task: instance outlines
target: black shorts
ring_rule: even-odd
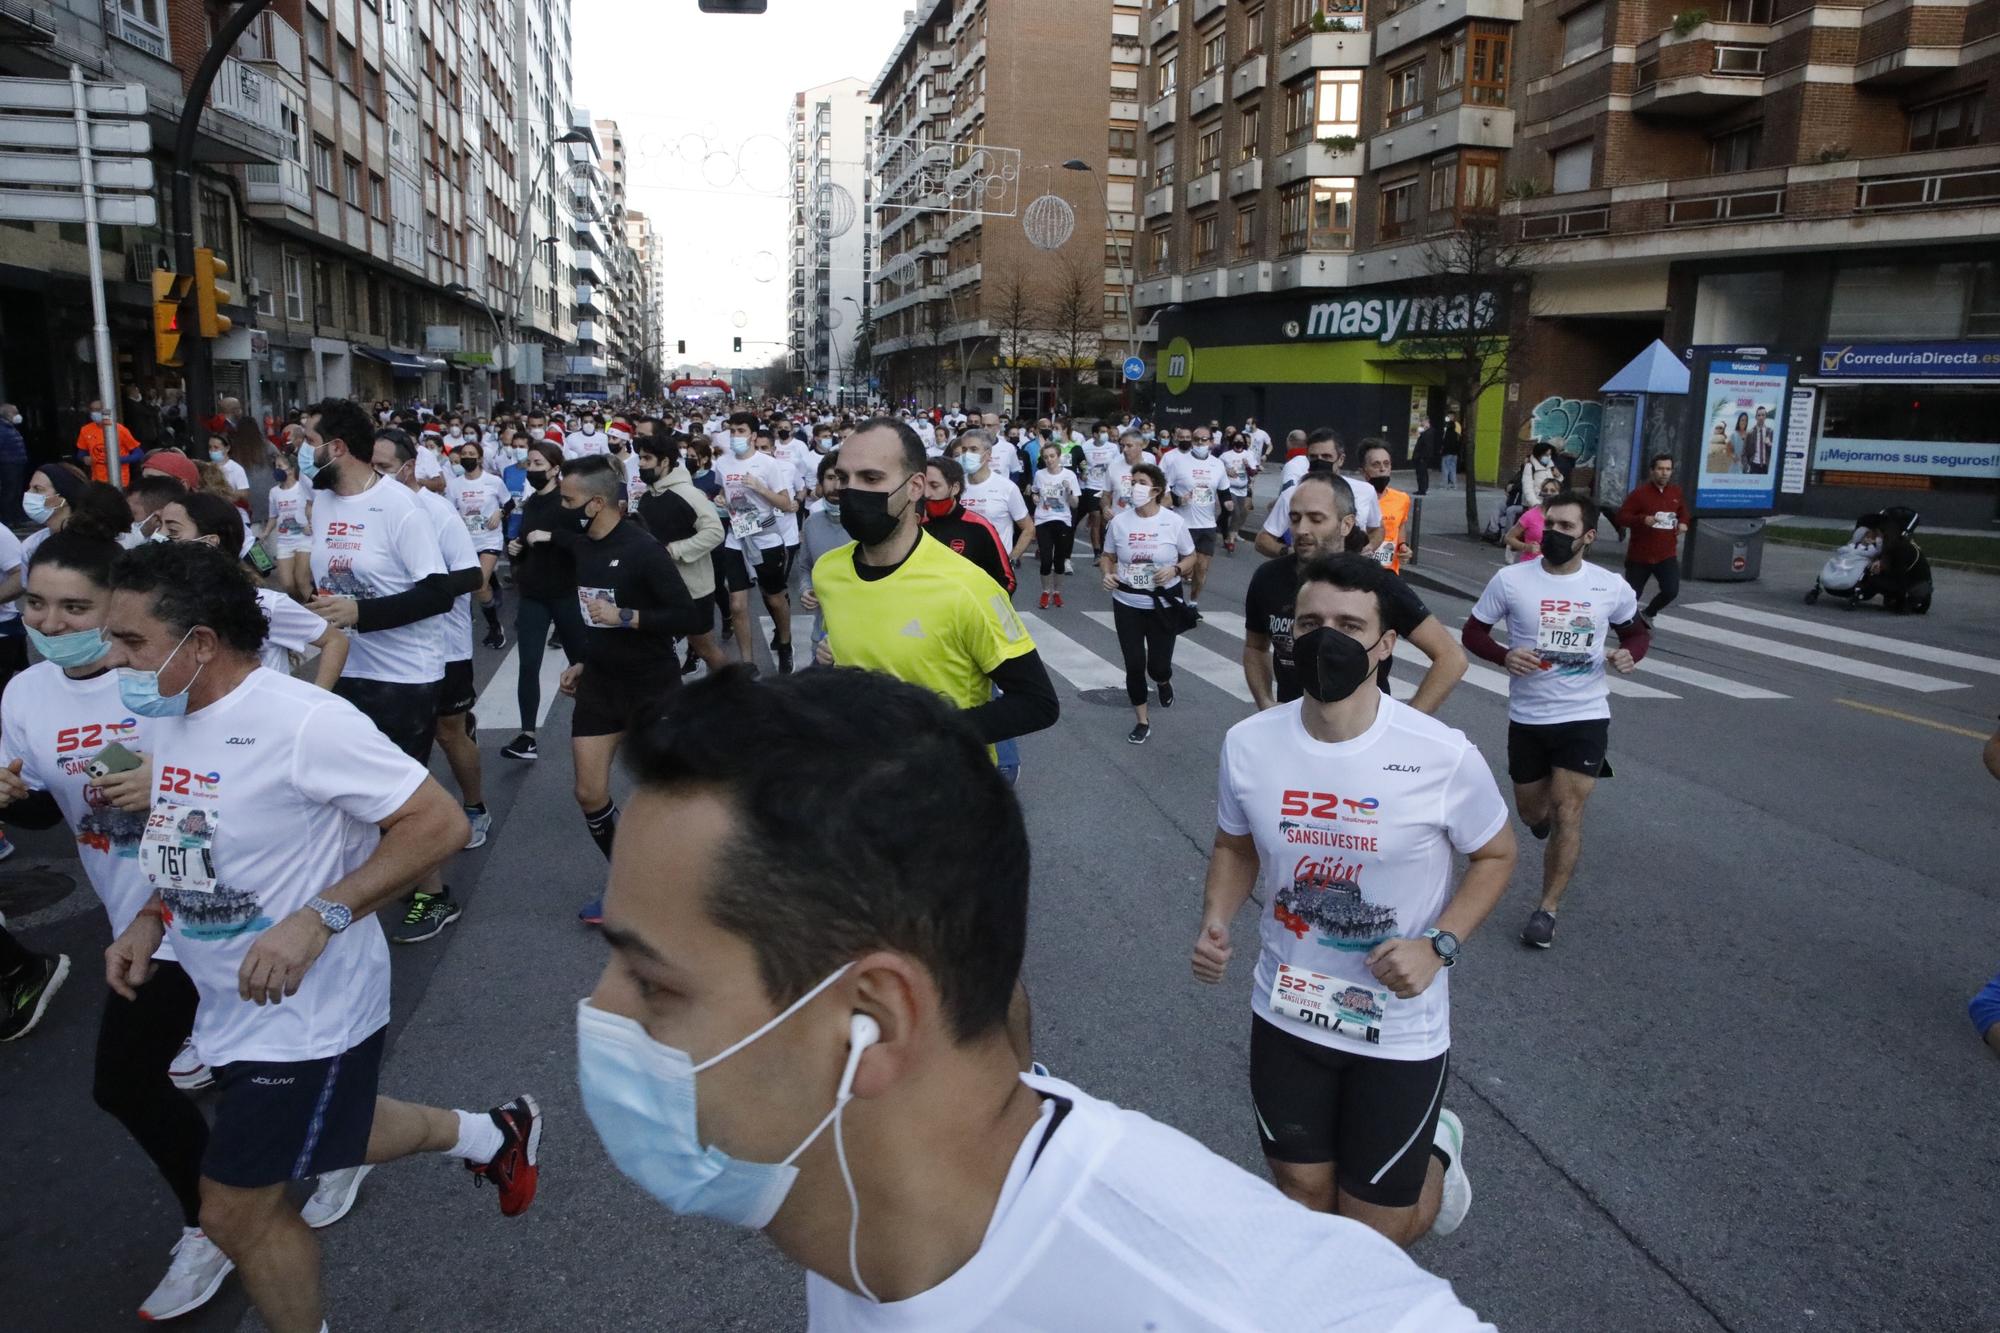
[[[761,592],[767,595],[785,595],[788,589],[789,572],[798,548],[794,545],[768,548],[758,553],[761,557],[755,568],[755,578]]]
[[[1189,530],[1196,554],[1212,557],[1217,548],[1217,530],[1212,527]]]
[[[679,663],[669,657],[659,669],[662,674],[656,678],[636,678],[630,675],[608,673],[586,664],[577,683],[571,726],[572,738],[582,738],[619,734],[629,729],[635,718],[648,711],[662,709],[679,682]]]
[[[371,1131],[387,1026],[338,1056],[297,1062],[236,1061],[214,1068],[217,1105],[200,1175],[228,1187],[255,1189],[363,1164]]]
[[[718,590],[726,594],[748,590],[752,584],[743,552],[725,547],[715,549],[715,567],[718,578]]]
[[[1085,489],[1081,491],[1077,515],[1078,522],[1082,522],[1090,515],[1098,513],[1100,509],[1102,492],[1098,490]]]
[[[477,702],[472,659],[447,662],[440,690],[437,712],[439,717],[454,716],[469,713]]]
[[[1607,757],[1609,718],[1600,718],[1545,724],[1509,723],[1507,748],[1509,776],[1516,785],[1534,783],[1549,777],[1553,769],[1562,768],[1594,778],[1612,776]]]
[[[1426,1060],[1397,1060],[1363,1055],[1318,1044],[1254,1015],[1250,1054],[1250,1082],[1260,1141],[1268,1159],[1299,1165],[1334,1163],[1338,1188],[1360,1201],[1382,1207],[1405,1208],[1417,1204],[1424,1184],[1448,1066],[1448,1052]]]
[[[420,763],[428,764],[434,739],[436,719],[439,714],[440,682],[417,684],[381,681],[343,676],[336,681],[333,693],[353,704],[402,751]]]

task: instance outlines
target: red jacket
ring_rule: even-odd
[[[957,504],[943,517],[926,517],[922,526],[927,533],[989,573],[1010,595],[1016,590],[1016,578],[1006,548],[991,523],[975,512],[965,509],[962,504]]]
[[[1627,560],[1634,563],[1653,564],[1672,559],[1676,556],[1680,527],[1688,523],[1689,515],[1680,487],[1671,483],[1662,489],[1649,480],[1628,494],[1616,516],[1617,525],[1628,532]]]

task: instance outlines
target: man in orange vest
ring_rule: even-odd
[[[90,422],[79,429],[75,452],[89,457],[92,480],[102,482],[110,481],[106,428],[101,423],[105,420],[102,400],[91,400],[89,407]],[[121,421],[116,428],[124,484],[130,484],[133,462],[141,452],[141,445]]]
[[[1364,446],[1361,475],[1378,494],[1382,517],[1382,541],[1373,553],[1378,561],[1394,572],[1400,573],[1403,561],[1412,554],[1406,540],[1413,503],[1411,495],[1389,486],[1393,463],[1391,451],[1385,443],[1375,441]]]

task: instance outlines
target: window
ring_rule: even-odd
[[[1221,68],[1228,45],[1228,29],[1219,24],[1197,37],[1202,45],[1202,59],[1200,63],[1200,78],[1206,78]]]
[[[357,67],[356,50],[353,44],[342,38],[337,40],[335,74],[349,85],[355,84]]]
[[[201,244],[211,249],[225,263],[234,265],[236,250],[228,195],[220,191],[204,188],[199,192],[200,214],[198,234],[201,238]]]
[[[1310,29],[1314,14],[1322,10],[1322,0],[1284,0],[1289,31],[1296,34]],[[1336,3],[1328,3],[1326,7],[1331,8],[1336,7]]]
[[[1709,170],[1712,175],[1750,171],[1756,163],[1761,136],[1761,124],[1754,124],[1710,138]]]
[[[1113,101],[1134,101],[1138,98],[1139,74],[1134,70],[1123,70],[1113,69],[1110,78],[1110,93]]]
[[[1983,89],[1948,98],[1912,109],[1909,114],[1909,147],[1911,151],[1952,148],[1981,142]]]
[[[1594,141],[1586,139],[1555,150],[1551,155],[1553,174],[1552,191],[1558,193],[1586,190],[1591,187],[1594,162]]]
[[[1249,55],[1262,51],[1264,47],[1264,26],[1265,12],[1263,4],[1259,1],[1245,7],[1243,20],[1244,54]]]
[[[1171,150],[1173,142],[1169,141],[1155,147],[1155,164],[1152,176],[1152,187],[1156,189],[1171,186],[1176,180],[1174,155]]]
[[[1316,112],[1314,119],[1314,138],[1358,136],[1361,118],[1362,73],[1358,70],[1322,71],[1317,77]]]
[[[333,158],[333,147],[331,142],[316,135],[313,140],[312,159],[312,172],[315,185],[319,188],[330,192],[335,189]]]
[[[329,27],[327,20],[306,7],[305,12],[305,43],[308,55],[322,66],[330,66],[330,50]]]
[[[1498,206],[1500,160],[1497,154],[1468,152],[1435,159],[1431,164],[1428,203],[1430,229],[1442,231],[1461,225],[1466,214],[1493,212]]]
[[[381,75],[378,68],[364,62],[361,66],[358,94],[364,106],[379,112],[381,104]]]
[[[1439,52],[1435,87],[1440,93],[1458,87],[1462,79],[1465,50],[1465,42],[1462,35],[1447,41]]]
[[[1469,79],[1466,94],[1467,100],[1475,104],[1502,105],[1507,101],[1511,35],[1507,29],[1491,30],[1475,25],[1470,42]]]
[[[1155,94],[1157,98],[1169,95],[1175,91],[1177,83],[1178,53],[1170,50],[1158,57],[1156,65]]]
[[[1103,308],[1106,316],[1125,319],[1129,312],[1127,297],[1123,291],[1107,290],[1103,295]]]
[[[1430,165],[1430,183],[1427,201],[1434,230],[1447,229],[1456,218],[1458,194],[1458,159],[1454,156],[1445,156],[1433,160]]]
[[[1313,250],[1346,250],[1352,247],[1354,181],[1350,178],[1320,178],[1311,181],[1308,247]]]
[[[1721,17],[1723,22],[1745,24],[1767,24],[1771,21],[1772,9],[1771,0],[1725,0]]]
[[[1563,41],[1562,65],[1568,65],[1596,53],[1604,47],[1604,0],[1593,0],[1593,2],[1571,12],[1562,19]]]
[[[347,325],[359,329],[365,327],[365,285],[363,275],[352,268],[346,272]]]
[[[1395,240],[1411,234],[1415,206],[1416,178],[1409,178],[1383,185],[1380,196],[1380,240]]]
[[[1304,250],[1306,241],[1309,185],[1304,181],[1283,188],[1279,197],[1280,220],[1280,247],[1285,251]]]
[[[1238,145],[1237,161],[1248,161],[1258,156],[1261,149],[1261,105],[1254,104],[1239,112]]]
[[[1194,262],[1198,264],[1213,263],[1217,256],[1219,225],[1217,215],[1211,213],[1192,222],[1192,246]]]
[[[306,278],[304,261],[296,256],[288,254],[283,258],[285,315],[288,321],[303,322],[306,316],[305,307]]]
[[[1159,229],[1150,232],[1150,266],[1152,271],[1157,273],[1166,271],[1170,263],[1171,254],[1170,231],[1166,229]]]
[[[1219,118],[1202,127],[1197,127],[1197,161],[1194,174],[1198,177],[1219,169],[1221,154],[1221,123]]]
[[[1298,85],[1287,85],[1285,89],[1285,140],[1288,146],[1294,146],[1305,141],[1311,132],[1313,117],[1313,86],[1311,82]]]
[[[1422,60],[1408,63],[1387,73],[1388,95],[1385,123],[1389,128],[1420,119],[1423,115]]]
[[[386,221],[388,216],[386,185],[384,178],[380,174],[370,173],[369,178],[371,215],[377,220]]]
[[[1135,128],[1111,128],[1108,133],[1108,152],[1112,158],[1136,158],[1138,149],[1138,134]]]
[[[1234,234],[1235,251],[1238,257],[1248,256],[1254,252],[1256,244],[1257,210],[1254,206],[1239,209],[1235,215]]]

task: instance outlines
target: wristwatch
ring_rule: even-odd
[[[306,906],[318,915],[323,924],[334,934],[339,934],[349,927],[353,918],[351,909],[345,905],[316,896],[308,901]]]
[[[1435,928],[1431,928],[1423,932],[1423,937],[1430,941],[1443,966],[1449,968],[1456,964],[1460,949],[1460,941],[1455,934]]]
[[[636,614],[632,609],[620,609],[619,614],[619,623],[621,627],[631,627]]]

